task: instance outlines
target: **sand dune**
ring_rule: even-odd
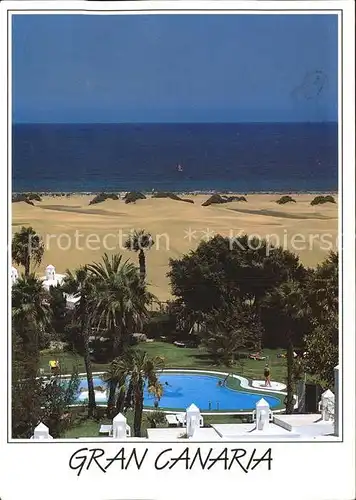
[[[273,243],[277,243],[298,253],[304,265],[313,266],[325,258],[331,248],[336,249],[338,226],[338,205],[309,206],[315,195],[303,194],[292,195],[298,203],[280,206],[275,203],[280,195],[266,194],[247,195],[248,201],[201,207],[208,195],[184,195],[194,200],[194,204],[171,200],[150,198],[126,205],[122,200],[110,200],[94,205],[88,205],[93,196],[75,195],[68,197],[46,197],[34,206],[23,203],[12,203],[12,219],[13,231],[17,231],[21,225],[31,225],[45,240],[46,252],[38,274],[43,274],[45,266],[52,263],[58,272],[100,259],[104,252],[111,254],[117,251],[137,262],[137,255],[122,249],[130,230],[143,228],[152,233],[156,243],[147,255],[148,279],[151,284],[151,289],[162,301],[170,298],[170,288],[166,276],[169,258],[176,258],[197,247],[200,241],[218,234],[233,236],[245,233],[267,238]]]

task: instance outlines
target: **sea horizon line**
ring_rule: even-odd
[[[43,121],[13,121],[11,126],[24,125],[130,125],[134,126],[151,125],[272,125],[276,124],[281,125],[291,125],[296,124],[300,125],[329,124],[338,124],[338,120],[320,120],[306,121],[299,121],[218,121],[214,122],[208,121],[192,121],[186,122],[181,121],[173,122],[174,121],[160,122],[151,121],[143,122],[109,121],[105,122],[89,121],[80,121],[76,122],[72,121],[71,122],[65,121],[47,122]]]

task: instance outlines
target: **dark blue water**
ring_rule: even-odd
[[[254,392],[247,392],[234,390],[218,385],[220,378],[209,375],[182,373],[165,373],[160,376],[160,381],[163,387],[163,394],[159,404],[160,408],[185,410],[193,403],[202,411],[214,410],[233,411],[253,410],[260,399],[263,398],[268,402],[271,408],[274,408],[280,404],[280,400],[276,397]],[[144,406],[153,408],[155,399],[145,386],[144,395]],[[99,377],[94,377],[94,387],[98,386],[107,387],[106,383]],[[84,377],[80,383],[80,388],[87,391],[87,381]],[[87,393],[82,393],[78,395],[78,402],[85,400],[87,397]],[[103,392],[102,399],[96,403],[102,403],[108,401],[106,396]]]
[[[22,124],[13,126],[13,191],[33,190],[48,191],[152,190],[190,191],[217,190],[227,190],[240,192],[257,191],[337,191],[338,156],[338,128],[336,123],[308,124],[260,124],[91,124]],[[177,171],[176,164],[183,165],[183,172]]]

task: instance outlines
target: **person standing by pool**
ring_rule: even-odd
[[[267,386],[271,387],[270,374],[270,370],[268,364],[266,364],[265,367],[264,371],[265,383],[266,388]]]
[[[56,360],[50,360],[49,363],[50,368],[53,375],[57,375],[59,372],[59,361],[58,359]]]

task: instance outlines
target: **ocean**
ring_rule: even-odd
[[[195,191],[276,192],[319,192],[336,191],[338,187],[338,123],[239,123],[235,124],[14,124],[12,131],[12,191],[86,192],[139,190],[174,191],[182,192]]]

